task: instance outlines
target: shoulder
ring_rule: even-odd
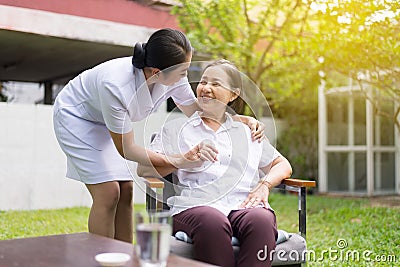
[[[97,65],[90,70],[94,71],[101,72],[109,71],[115,69],[131,67],[133,68],[132,64],[131,63],[131,57],[123,57],[119,58],[116,58],[105,61]]]
[[[231,132],[241,132],[241,133],[246,135],[246,139],[251,141],[252,140],[251,135],[251,131],[249,127],[245,124],[240,121],[234,120],[232,115],[227,112],[226,113],[226,120],[224,124]]]
[[[252,151],[261,151],[262,147],[262,143],[260,143],[257,141],[253,141],[251,133],[251,129],[245,124],[240,121],[233,120],[232,115],[226,112],[227,118],[223,125],[227,130],[228,131],[231,138],[235,145],[239,147],[244,147],[248,148]]]
[[[124,57],[122,58],[118,58],[107,61],[101,64],[96,67],[99,77],[103,81],[111,84],[115,84],[122,85],[133,80],[135,75],[133,66],[131,63],[131,57]]]
[[[125,95],[129,96],[136,91],[136,87],[137,81],[140,77],[134,78],[141,75],[137,71],[136,73],[130,61],[130,57],[125,58],[120,58],[114,59],[105,63],[106,65],[99,72],[97,76],[98,80],[101,84],[101,87],[105,89],[111,93],[120,96]]]

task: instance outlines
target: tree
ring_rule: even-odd
[[[395,109],[390,111],[383,106],[381,100],[383,96],[400,103],[400,2],[387,0],[375,1],[363,1],[359,0],[345,1],[329,1],[317,1],[314,7],[319,10],[317,14],[319,31],[313,37],[314,41],[319,44],[317,52],[324,58],[323,67],[329,81],[331,74],[335,72],[351,78],[357,83],[363,94],[374,107],[377,114],[391,119],[400,131],[400,104]]]
[[[309,43],[304,37],[309,29],[307,22],[310,11],[310,3],[299,0],[268,1],[240,0],[207,1],[199,0],[181,0],[181,5],[173,10],[178,15],[178,19],[182,28],[187,34],[195,49],[211,55],[215,58],[226,58],[233,62],[257,85],[273,107],[277,107],[287,99],[294,91],[299,90],[304,86],[301,79],[303,77],[316,74],[315,66],[316,60],[309,57],[309,53],[301,53],[303,46]],[[255,111],[257,116],[263,111]]]

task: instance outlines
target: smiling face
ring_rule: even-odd
[[[197,97],[200,105],[204,112],[218,114],[225,112],[227,104],[237,98],[240,91],[240,88],[233,88],[232,83],[232,77],[230,77],[225,68],[230,68],[230,66],[226,66],[222,65],[214,65],[209,67],[205,70],[199,83],[196,90]]]
[[[160,75],[158,81],[160,83],[168,86],[174,84],[183,78],[187,76],[192,56],[192,52],[191,54],[190,52],[185,62],[181,64],[173,66],[160,72]]]

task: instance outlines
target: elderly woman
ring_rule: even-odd
[[[168,200],[173,216],[173,232],[181,231],[186,232],[193,241],[194,257],[198,260],[221,266],[271,266],[271,258],[261,259],[256,255],[261,250],[270,252],[276,247],[276,217],[268,202],[269,193],[272,188],[291,175],[291,165],[266,139],[262,143],[252,140],[250,128],[233,120],[228,112],[229,104],[238,99],[243,89],[240,72],[229,61],[219,60],[206,67],[196,91],[198,101],[202,108],[201,112],[196,113],[182,123],[171,122],[165,125],[160,134],[152,141],[151,149],[156,152],[166,154],[185,153],[194,147],[200,141],[215,146],[217,153],[211,149],[209,157],[215,157],[215,161],[207,161],[199,168],[177,170],[173,165],[153,168],[139,164],[138,174],[145,177],[155,175],[155,169],[160,177],[175,172],[179,181],[180,193]],[[236,263],[231,242],[232,236],[238,237],[241,247]],[[208,154],[208,151],[201,151],[200,155]],[[260,179],[260,170],[263,174]]]

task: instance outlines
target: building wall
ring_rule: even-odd
[[[29,0],[0,0],[0,5],[5,5],[30,9],[35,10],[39,10],[63,14],[115,22],[131,25],[143,26],[153,28],[164,28],[164,27],[179,28],[175,17],[170,15],[168,11],[162,10],[139,4],[135,1],[129,0],[64,0],[60,1],[48,0],[35,1]]]
[[[80,183],[65,180],[65,159],[56,142],[52,127],[52,113],[51,106],[0,103],[0,175],[0,210],[37,209],[77,206],[86,206],[90,204],[90,198]]]
[[[0,30],[21,32],[24,33],[63,38],[67,39],[93,42],[131,47],[133,43],[146,41],[156,28],[145,26],[116,22],[104,19],[86,17],[67,14],[63,14],[36,9],[3,5],[0,0]],[[160,23],[158,28],[162,28],[164,24]],[[167,22],[165,26],[169,25]]]

